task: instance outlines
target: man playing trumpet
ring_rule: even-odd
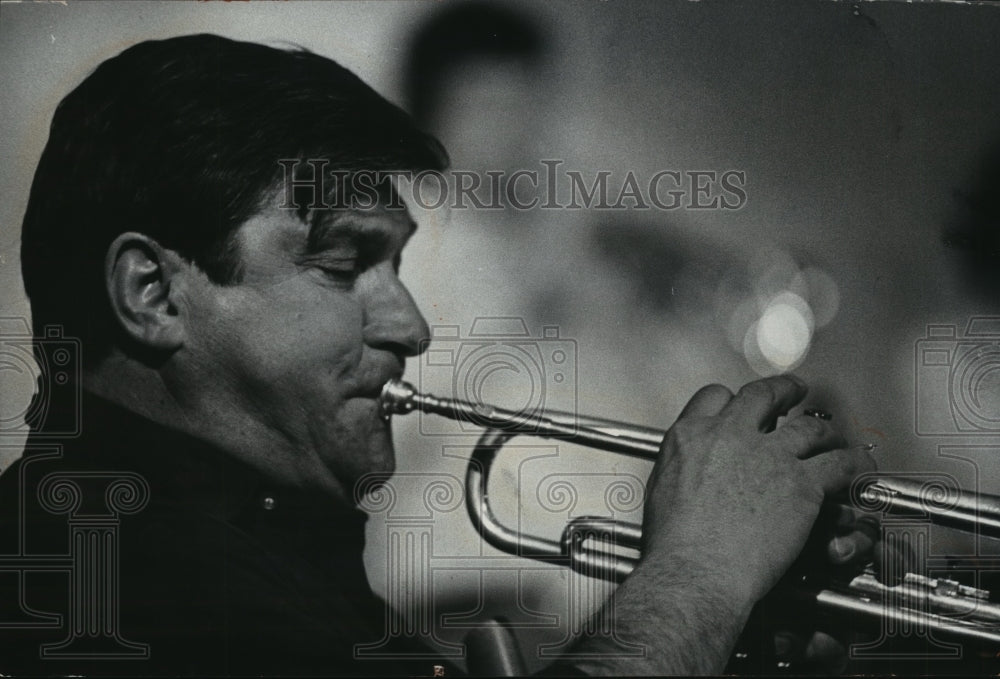
[[[49,628],[2,631],[14,651],[0,671],[20,673],[235,674],[426,674],[433,662],[356,661],[353,646],[382,636],[384,606],[367,585],[362,560],[365,517],[354,506],[354,486],[364,475],[394,469],[394,443],[377,401],[383,383],[404,373],[405,360],[421,352],[429,329],[398,274],[404,249],[417,227],[389,180],[372,187],[360,201],[350,177],[363,172],[444,169],[445,151],[402,113],[338,64],[313,54],[200,35],[140,43],[104,63],[60,103],[33,184],[23,228],[22,266],[37,335],[55,323],[83,341],[83,428],[58,457],[27,456],[3,475],[5,539],[16,541],[19,529],[40,549],[66,544],[65,518],[41,506],[45,479],[65,472],[132,472],[148,482],[149,506],[122,519],[120,531],[120,632],[124,639],[148,644],[148,657],[127,661],[41,656],[40,645],[60,640]],[[736,392],[714,384],[696,393],[668,432],[647,488],[642,560],[612,599],[619,639],[646,647],[644,658],[599,657],[601,640],[580,641],[593,660],[558,661],[549,672],[601,674],[697,674],[721,672],[753,608],[796,560],[827,496],[844,491],[854,477],[875,467],[867,449],[849,446],[826,419],[792,413],[808,391],[798,378],[788,375],[753,381]],[[34,611],[66,612],[64,584],[44,572],[5,582],[4,601],[21,600]],[[345,180],[328,184],[323,200],[286,189],[283,162],[291,159],[310,172],[314,160]],[[830,546],[834,560],[856,558],[871,547],[871,537],[859,529]],[[44,444],[47,432],[40,426],[28,444]]]

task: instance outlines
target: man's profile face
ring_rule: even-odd
[[[386,380],[402,375],[405,356],[417,354],[429,328],[397,275],[403,249],[415,227],[406,209],[335,210],[312,216],[304,223],[293,209],[280,209],[275,201],[240,227],[236,235],[242,267],[240,283],[220,286],[202,279],[191,294],[189,340],[185,346],[196,366],[217,382],[228,403],[204,405],[231,415],[234,428],[263,424],[268,440],[276,440],[255,463],[291,482],[310,487],[330,474],[349,497],[354,483],[365,473],[393,470],[394,456],[389,424],[380,417],[377,398]]]

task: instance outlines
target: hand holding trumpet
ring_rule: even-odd
[[[787,375],[747,383],[736,395],[722,385],[709,385],[695,394],[665,437],[647,487],[641,561],[615,594],[615,619],[621,639],[647,645],[646,658],[632,662],[619,659],[583,663],[585,671],[655,674],[721,673],[754,604],[770,591],[798,556],[809,535],[826,496],[844,490],[856,475],[876,468],[866,448],[846,448],[844,440],[826,420],[806,415],[794,416],[777,428],[776,422],[803,399],[808,389],[802,381]],[[861,533],[845,539],[861,543]]]
[[[705,573],[720,582],[720,590],[737,601],[755,602],[770,591],[801,551],[826,496],[846,489],[855,476],[875,469],[875,462],[865,447],[847,448],[844,439],[826,420],[802,414],[791,418],[776,429],[776,421],[802,400],[808,390],[803,382],[791,376],[779,376],[746,384],[735,396],[726,388],[715,384],[701,389],[690,401],[666,436],[648,485],[644,529],[646,559],[656,559],[659,553],[690,556],[705,564]]]

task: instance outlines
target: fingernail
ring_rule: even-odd
[[[853,541],[848,540],[842,537],[834,537],[830,547],[834,555],[838,560],[845,561],[850,558],[854,554],[856,547]]]

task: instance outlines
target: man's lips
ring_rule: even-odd
[[[388,374],[376,384],[368,385],[358,394],[363,398],[368,398],[378,400],[380,399],[385,384],[391,380],[396,379],[401,379],[402,372],[395,372]]]
[[[380,398],[368,389],[364,394],[359,393],[351,397],[345,402],[344,406],[357,417],[379,423],[378,428],[388,428],[392,419],[385,417]]]

